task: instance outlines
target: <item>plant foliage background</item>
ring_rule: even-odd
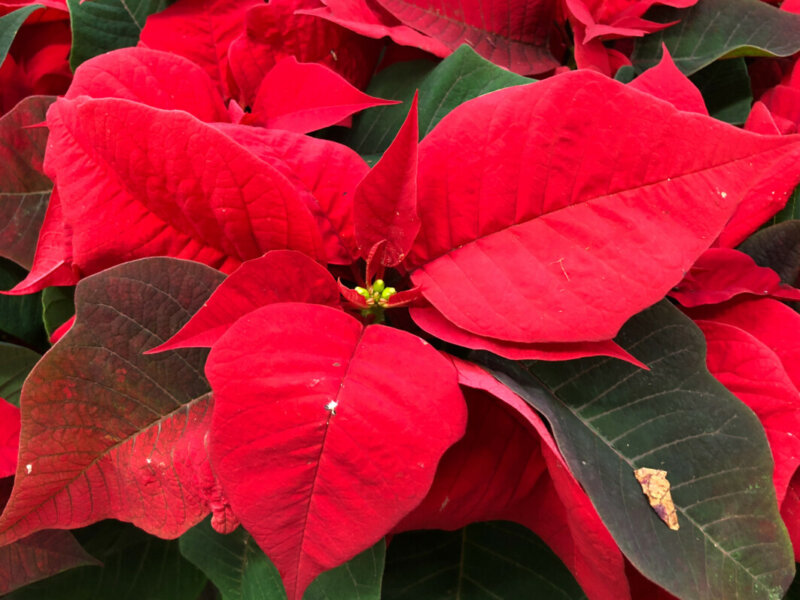
[[[269,0],[0,0],[0,286],[0,563],[0,594],[9,599],[407,600],[557,598],[602,600],[794,598],[795,556],[800,546],[800,230],[796,187],[800,181],[800,2],[747,0]]]

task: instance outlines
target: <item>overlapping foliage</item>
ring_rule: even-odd
[[[20,598],[318,599],[585,598],[596,600],[783,598],[793,580],[800,543],[800,244],[795,187],[800,183],[799,3],[707,0],[526,0],[517,2],[385,0],[0,1],[0,281],[0,507],[0,594]],[[657,484],[641,486],[643,468]]]

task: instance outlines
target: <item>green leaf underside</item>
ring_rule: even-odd
[[[51,287],[45,288],[42,292],[42,305],[44,326],[48,337],[52,335],[54,331],[68,320],[75,314],[74,293],[74,286],[67,287]]]
[[[27,18],[35,11],[43,7],[42,5],[34,4],[16,10],[5,15],[0,20],[0,65],[4,62],[13,41],[16,36],[19,29]]]
[[[22,386],[28,374],[42,356],[30,349],[12,344],[0,342],[0,397],[18,406]]]
[[[792,219],[775,224],[760,230],[752,235],[739,246],[738,250],[750,255],[759,266],[770,268],[775,271],[783,283],[795,286],[800,278],[800,220]]]
[[[753,101],[750,82],[746,64],[744,58],[738,58],[715,62],[694,74],[690,78],[700,91],[710,114],[714,118],[736,125],[743,125],[747,118]]]
[[[647,13],[648,18],[661,23],[676,21],[680,22],[659,32],[648,35],[637,41],[631,59],[639,72],[653,66],[660,60],[662,42],[666,45],[678,68],[688,75],[696,72],[719,58],[739,56],[789,56],[800,50],[800,16],[783,11],[759,0],[702,0],[689,9],[676,9],[663,6],[656,7]]]
[[[551,600],[578,600],[586,597],[565,566],[537,536],[522,526],[507,522],[475,523],[455,532],[431,531],[410,532],[395,537],[389,546],[382,598],[386,600],[514,600],[521,598],[539,598]]]
[[[791,582],[794,568],[792,548],[778,511],[772,480],[772,459],[764,433],[756,416],[709,374],[705,367],[705,347],[701,332],[670,303],[663,301],[629,320],[616,341],[651,368],[649,372],[613,359],[586,359],[561,363],[526,362],[517,364],[484,354],[475,357],[495,371],[494,375],[547,417],[563,455],[623,552],[641,572],[680,598],[696,600],[716,598],[778,599]],[[641,466],[667,470],[681,530],[671,531],[650,506],[632,472]]]
[[[407,114],[415,91],[419,88],[419,126],[420,140],[429,133],[442,118],[457,106],[473,98],[503,88],[529,83],[536,81],[507,71],[480,57],[470,46],[463,45],[438,65],[425,61],[398,64],[391,66],[374,77],[367,91],[372,96],[401,100],[402,104],[376,108],[361,114],[357,119],[347,144],[362,154],[377,154],[385,151],[399,130]]]
[[[23,296],[0,296],[0,314],[3,318],[0,322],[0,341],[12,342],[44,351],[48,345],[42,321],[41,308],[41,294],[37,293]],[[11,289],[25,277],[26,271],[11,261],[0,258],[0,289],[5,290]]]
[[[72,47],[70,55],[70,66],[73,71],[82,63],[90,58],[109,51],[121,48],[135,46],[138,42],[147,17],[164,9],[170,4],[172,0],[93,0],[83,3],[79,0],[66,0],[71,17],[72,39]]]
[[[205,573],[221,592],[223,600],[285,600],[286,596],[278,570],[242,526],[229,535],[222,535],[211,529],[210,520],[206,520],[188,531],[180,539],[180,548],[183,555]],[[304,600],[379,600],[385,553],[385,542],[381,541],[343,565],[320,575],[309,587],[303,596]]]
[[[206,577],[180,555],[177,541],[166,541],[148,535],[130,525],[107,521],[76,532],[86,549],[103,563],[102,567],[80,567],[25,587],[5,597],[6,600],[196,600],[206,583]]]

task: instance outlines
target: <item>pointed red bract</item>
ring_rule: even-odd
[[[45,276],[65,266],[84,276],[122,262],[146,256],[164,255],[196,260],[230,273],[244,260],[255,258],[272,249],[295,249],[321,260],[326,259],[318,226],[306,203],[303,190],[276,169],[212,127],[181,111],[161,111],[125,100],[109,99],[94,100],[83,97],[75,100],[58,100],[48,112],[49,142],[44,168],[57,183],[62,217],[57,244],[40,239],[33,269],[18,290],[34,291],[42,288]],[[48,227],[49,213],[42,231]],[[60,281],[46,284],[66,284]]]
[[[301,14],[303,10],[319,8],[321,3],[317,0],[272,0],[268,3],[253,7],[247,12],[245,32],[232,43],[229,50],[229,60],[232,83],[238,90],[236,98],[242,106],[251,106],[263,79],[276,62],[287,56],[293,56],[301,62],[316,62],[326,65],[344,77],[357,88],[363,89],[371,77],[380,47],[376,42],[366,39],[323,19]]]
[[[687,8],[696,4],[698,0],[566,0],[565,4],[571,16],[585,27],[585,35],[576,43],[587,43],[597,38],[604,39],[611,39],[617,37],[636,37],[662,29],[669,25],[646,20],[641,17],[652,6],[658,4],[679,8]]]
[[[179,332],[168,341],[149,352],[159,352],[172,349],[194,347],[211,347],[238,319],[263,306],[280,302],[313,303],[339,307],[339,290],[335,281],[328,271],[310,258],[298,252],[279,250],[269,252],[263,257],[245,262],[222,283],[200,309]]]
[[[279,569],[290,600],[299,600],[308,584],[323,570],[333,568],[374,544],[423,499],[430,486],[441,454],[464,433],[466,410],[453,367],[429,345],[409,333],[377,325],[365,326],[343,312],[325,306],[289,303],[266,306],[237,321],[213,347],[205,368],[216,399],[211,434],[212,463],[235,514]]]
[[[377,0],[375,1],[403,23],[441,42],[453,51],[466,42],[481,56],[511,71],[524,75],[543,73],[557,67],[558,63],[550,53],[549,44],[556,7],[555,0],[529,0],[522,2],[511,0],[467,0],[439,2],[435,7],[425,0]]]
[[[767,267],[759,267],[753,259],[742,252],[726,248],[710,248],[701,255],[681,282],[670,292],[670,296],[679,301],[683,306],[690,307],[724,302],[740,294],[747,294],[792,300],[800,300],[800,290],[782,283],[777,273]]]
[[[140,44],[146,47],[164,51],[187,58],[204,69],[221,91],[227,91],[228,67],[228,47],[244,30],[245,15],[248,9],[261,4],[261,0],[179,0],[164,10],[148,17],[140,36]]]
[[[703,116],[688,113],[591,72],[580,71],[482,96],[456,108],[421,142],[418,207],[422,228],[405,263],[414,283],[441,314],[462,329],[481,336],[526,343],[610,340],[629,317],[662,298],[714,239],[740,202],[769,190],[784,198],[800,179],[800,142],[793,139],[756,136]]]
[[[651,94],[655,97],[669,102],[679,110],[698,113],[708,116],[708,112],[701,92],[675,65],[665,45],[662,45],[663,54],[659,64],[645,71],[628,84],[628,87]]]
[[[198,309],[222,279],[221,274],[196,263],[162,258],[131,262],[82,281],[76,291],[77,320],[74,326],[37,364],[26,379],[21,396],[22,424],[18,465],[12,495],[0,519],[0,546],[44,529],[68,529],[82,527],[109,517],[130,522],[150,533],[167,538],[179,536],[213,510],[218,520],[227,514],[224,501],[211,471],[206,450],[206,436],[211,416],[211,398],[202,371],[204,351],[186,350],[155,356],[142,356],[143,352],[167,338]]]
[[[569,360],[592,356],[608,356],[626,361],[646,369],[646,366],[612,340],[589,342],[543,343],[528,343],[512,342],[475,335],[457,327],[440,314],[434,307],[411,307],[410,312],[411,317],[420,328],[441,340],[467,348],[478,350],[485,350],[512,360],[545,360],[552,361]]]
[[[20,423],[20,414],[18,408],[0,397],[0,478],[11,476],[16,472],[17,464],[17,456],[19,445]]]
[[[294,57],[286,57],[278,62],[265,76],[257,92],[252,108],[252,114],[245,118],[246,122],[259,124],[269,128],[283,129],[300,133],[306,133],[334,125],[355,113],[368,108],[396,103],[396,101],[376,98],[363,93],[334,71],[323,65],[314,63],[298,63]]]
[[[765,344],[746,331],[728,324],[704,320],[700,320],[695,322],[701,329],[706,339],[707,349],[707,363],[709,371],[735,395],[755,412],[765,429],[775,463],[773,478],[778,498],[778,504],[782,503],[791,479],[800,464],[800,393],[787,374],[779,356]],[[785,335],[800,336],[800,327],[791,328],[791,323],[786,323]],[[800,316],[794,323],[800,326]]]
[[[367,258],[374,245],[385,240],[381,263],[389,268],[402,262],[412,245],[420,227],[417,211],[418,130],[417,94],[415,94],[407,117],[394,140],[381,158],[359,184],[355,191],[354,202],[355,234],[363,258]]]
[[[100,55],[81,64],[76,71],[73,81],[65,97],[71,99],[86,96],[94,98],[113,98],[126,99],[156,108],[168,110],[185,110],[204,122],[228,121],[227,111],[213,82],[201,68],[185,58],[174,54],[143,48],[125,48]]]

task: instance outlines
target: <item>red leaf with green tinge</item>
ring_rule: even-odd
[[[230,45],[244,30],[244,20],[248,9],[263,4],[258,0],[179,0],[162,11],[148,17],[140,36],[140,45],[185,57],[201,67],[222,91],[227,91],[228,67],[228,50]]]
[[[209,76],[198,66],[185,58],[170,53],[142,48],[126,48],[102,54],[79,65],[65,98],[74,99],[82,96],[125,99],[163,110],[183,110],[203,121],[211,122],[228,120],[227,111],[220,95]]]
[[[0,594],[5,594],[36,581],[47,578],[72,568],[89,565],[101,566],[99,562],[87,553],[83,549],[71,534],[65,531],[42,531],[11,544],[0,547]]]
[[[388,149],[355,189],[354,204],[355,233],[362,257],[366,259],[374,245],[385,240],[386,244],[382,249],[382,264],[391,268],[402,262],[412,245],[420,227],[419,218],[417,214],[418,128],[417,94],[415,94],[407,117]]]
[[[252,106],[252,114],[244,118],[246,122],[259,124],[267,127],[305,133],[335,125],[355,113],[368,108],[397,103],[393,100],[385,100],[364,94],[331,69],[322,64],[297,62],[295,58],[290,56],[282,59],[266,74],[258,90]]]
[[[38,232],[43,221],[48,199],[53,184],[41,171],[47,137],[47,129],[29,127],[43,121],[48,106],[54,101],[53,97],[28,97],[0,119],[0,254],[29,269],[33,260]]]
[[[218,272],[197,263],[159,258],[128,263],[81,281],[76,290],[77,321],[68,333],[46,354],[29,375],[22,390],[22,425],[19,460],[13,492],[0,521],[0,544],[9,543],[43,529],[82,527],[108,517],[130,522],[160,537],[176,537],[214,510],[218,522],[229,516],[207,459],[205,440],[211,415],[211,401],[202,371],[205,351],[185,350],[145,357],[142,352],[168,339],[202,304],[223,278]]]
[[[317,222],[306,205],[305,192],[274,167],[258,158],[225,134],[181,111],[164,111],[119,99],[59,99],[48,112],[50,134],[44,168],[57,182],[68,250],[59,245],[44,246],[41,240],[31,275],[15,289],[33,291],[44,286],[36,281],[62,262],[83,276],[135,258],[162,255],[191,259],[230,272],[245,260],[255,258],[272,249],[296,249],[321,260],[326,259]]]
[[[714,239],[740,202],[770,189],[785,197],[800,178],[800,142],[794,139],[756,136],[701,115],[688,113],[591,72],[581,71],[560,75],[542,82],[501,90],[463,104],[449,114],[420,144],[418,212],[423,225],[405,264],[422,293],[441,314],[462,329],[481,336],[526,343],[610,340],[629,317],[664,297]]]
[[[404,24],[437,40],[453,51],[465,43],[473,47],[478,54],[500,66],[523,75],[543,73],[557,67],[558,63],[550,53],[549,44],[557,4],[552,0],[528,0],[524,2],[513,0],[487,2],[483,0],[462,0],[458,2],[447,0],[432,5],[424,0],[376,0],[376,2]]]
[[[219,285],[208,300],[180,331],[166,342],[150,352],[158,352],[177,348],[200,347],[211,347],[238,319],[263,306],[281,302],[314,303],[336,307],[340,306],[338,285],[328,271],[310,258],[298,252],[277,250],[270,252],[260,258],[245,262]]]
[[[335,567],[377,542],[426,496],[442,453],[464,433],[466,410],[452,365],[422,340],[405,332],[378,325],[365,326],[343,312],[326,306],[288,303],[263,307],[237,321],[213,347],[205,368],[216,399],[211,434],[211,461],[236,516],[279,568],[290,600],[298,600],[309,583],[323,570]]]

